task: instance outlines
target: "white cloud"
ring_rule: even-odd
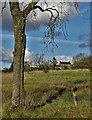
[[[13,56],[12,51],[11,51],[8,49],[2,48],[2,56],[0,60],[1,61],[9,63],[11,63],[13,59]]]
[[[2,56],[0,57],[0,61],[10,63],[12,63],[13,59],[13,50],[11,50],[3,48],[2,49],[0,48],[1,53],[2,51]],[[29,61],[32,60],[32,57],[34,53],[33,52],[28,50],[29,49],[26,49],[25,54],[25,61]]]
[[[72,15],[77,13],[77,12],[74,6],[74,3],[68,3],[70,2],[64,3],[63,3],[61,8],[61,4],[59,3],[60,1],[59,0],[56,2],[57,1],[53,2],[55,1],[49,2],[47,2],[48,6],[48,8],[52,8],[51,7],[58,10],[59,11],[59,15],[60,19],[64,20],[68,18]],[[34,16],[34,12],[32,13],[31,11],[28,17],[28,19],[32,25],[31,26],[33,25],[34,27],[38,27],[42,24],[46,24],[49,23],[50,18],[51,14],[51,13],[47,11],[48,12],[43,12],[43,13],[38,9],[35,10],[36,16]],[[57,16],[57,12],[54,10],[50,10],[52,11],[54,16],[56,17]],[[42,4],[43,8],[42,6],[43,10],[45,5],[44,2],[43,3],[41,2],[37,3],[41,6]],[[62,8],[62,12],[61,14],[61,10]]]
[[[25,55],[25,61],[31,61],[33,56],[34,52],[30,51],[27,49],[26,48]]]
[[[43,24],[47,24],[49,22],[50,16],[50,12],[46,12],[42,13],[39,9],[37,9],[35,10],[37,14],[35,15],[37,15],[36,18],[37,18],[36,20],[34,16],[31,11],[27,19],[27,30],[30,29],[28,30],[32,29],[37,28],[41,25]],[[2,25],[3,29],[10,30],[8,31],[13,30],[13,26],[12,19],[10,11],[9,4],[6,5],[8,6],[4,9],[2,17]],[[63,9],[62,7],[63,11],[62,9],[62,14],[60,14],[61,19],[66,19],[69,15],[67,14],[70,14],[71,17],[72,14],[76,14],[76,11],[73,3],[66,2],[68,3],[64,4],[63,5]],[[60,2],[59,4],[59,0],[55,1],[57,0],[51,1],[51,2],[47,0],[48,4],[48,6],[56,6],[53,8],[55,8],[60,11],[61,7]],[[43,3],[45,2],[42,2],[44,0],[40,0],[38,1],[42,1],[38,3],[40,4],[40,7],[42,4],[44,10],[44,6]],[[53,12],[54,16],[58,15],[57,14],[57,13],[54,9]],[[7,19],[7,23],[6,21]]]
[[[11,50],[3,48],[2,51],[2,57],[0,59],[1,62],[10,63],[12,63],[13,59],[13,55]],[[73,62],[73,58],[71,56],[59,55],[54,57],[56,58],[58,63],[61,61],[64,62],[69,62],[69,60],[72,64]],[[32,61],[35,54],[34,53],[34,52],[27,49],[26,48],[25,55],[25,61],[29,61],[28,62]],[[45,62],[48,61],[48,57],[44,56],[43,58]],[[50,58],[51,60],[53,59],[51,58]]]
[[[56,57],[58,64],[61,60],[61,62],[69,62],[69,60],[72,64],[73,62],[73,58],[70,56],[60,55],[62,56],[55,56],[55,59]]]

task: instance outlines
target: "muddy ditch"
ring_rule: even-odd
[[[49,90],[42,90],[38,91],[40,90],[35,90],[35,93],[34,91],[32,96],[32,94],[30,95],[26,95],[29,97],[26,97],[26,98],[25,102],[26,100],[25,107],[25,108],[29,109],[34,110],[38,108],[42,107],[48,104],[50,104],[55,100],[59,98],[63,93],[67,91],[74,92],[75,92],[82,89],[88,88],[88,86],[86,86],[79,88],[81,87],[75,87],[75,86],[71,89],[65,87],[59,88],[61,87],[56,87]]]
[[[54,100],[58,99],[59,96],[63,94],[63,92],[64,92],[68,89],[65,87],[61,88],[55,87],[57,88],[52,89],[52,91],[44,91],[46,90],[42,91],[39,91],[37,96],[37,91],[36,94],[35,92],[36,96],[35,98],[34,95],[31,94],[31,98],[27,97],[29,98],[26,97],[26,98],[25,102],[26,100],[25,106],[27,109],[31,109],[34,110],[43,106],[48,105],[46,104],[51,104]]]

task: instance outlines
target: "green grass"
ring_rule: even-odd
[[[26,99],[27,108],[23,108],[21,107],[14,111],[9,112],[8,110],[10,103],[11,96],[12,90],[12,73],[3,73],[3,117],[6,118],[86,118],[90,117],[90,94],[90,72],[86,70],[67,70],[53,71],[53,70],[46,73],[41,72],[43,71],[33,71],[29,73],[25,73],[25,89],[27,94]],[[39,105],[40,105],[45,102],[46,102],[47,99],[54,95],[58,93],[56,87],[61,88],[66,88],[66,91],[61,94],[57,99],[53,99],[52,102],[53,103],[47,103],[43,106],[37,108],[33,110],[32,107]],[[78,88],[78,92],[77,90],[76,94],[78,98],[78,104],[76,107],[74,104],[73,96],[71,90],[71,89],[73,86],[77,86]],[[30,108],[29,102],[31,101],[33,100],[32,106]]]

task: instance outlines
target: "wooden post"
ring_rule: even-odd
[[[78,101],[77,96],[75,92],[73,92],[73,97],[75,106],[79,105],[78,104]]]
[[[73,97],[75,106],[79,105],[78,104],[78,99],[76,94],[77,88],[78,87],[73,87],[72,92],[73,90]]]

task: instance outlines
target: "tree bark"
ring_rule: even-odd
[[[24,83],[24,58],[25,54],[26,42],[26,36],[24,32],[22,37],[23,37],[22,45],[22,49],[21,62],[21,86],[20,90],[21,88],[20,99],[20,104],[23,105],[24,105],[25,101],[25,96]]]
[[[10,9],[13,21],[14,29],[14,35],[15,41],[14,52],[13,67],[13,84],[12,99],[12,107],[18,107],[19,105],[23,105],[24,103],[24,93],[25,95],[24,90],[24,57],[25,55],[26,41],[25,29],[26,23],[26,19],[31,10],[35,9],[32,7],[38,3],[34,1],[32,1],[24,11],[21,11],[20,9],[18,0],[15,1],[17,2],[9,2]]]
[[[13,64],[14,62],[13,67],[14,65],[13,70],[13,85],[12,100],[12,106],[15,107],[20,106],[18,105],[23,104],[24,98],[24,59],[25,53],[26,43],[26,39],[25,30],[26,20],[23,14],[21,12],[18,17],[18,14],[17,16],[13,16],[14,32],[15,41],[14,52],[14,59]]]

